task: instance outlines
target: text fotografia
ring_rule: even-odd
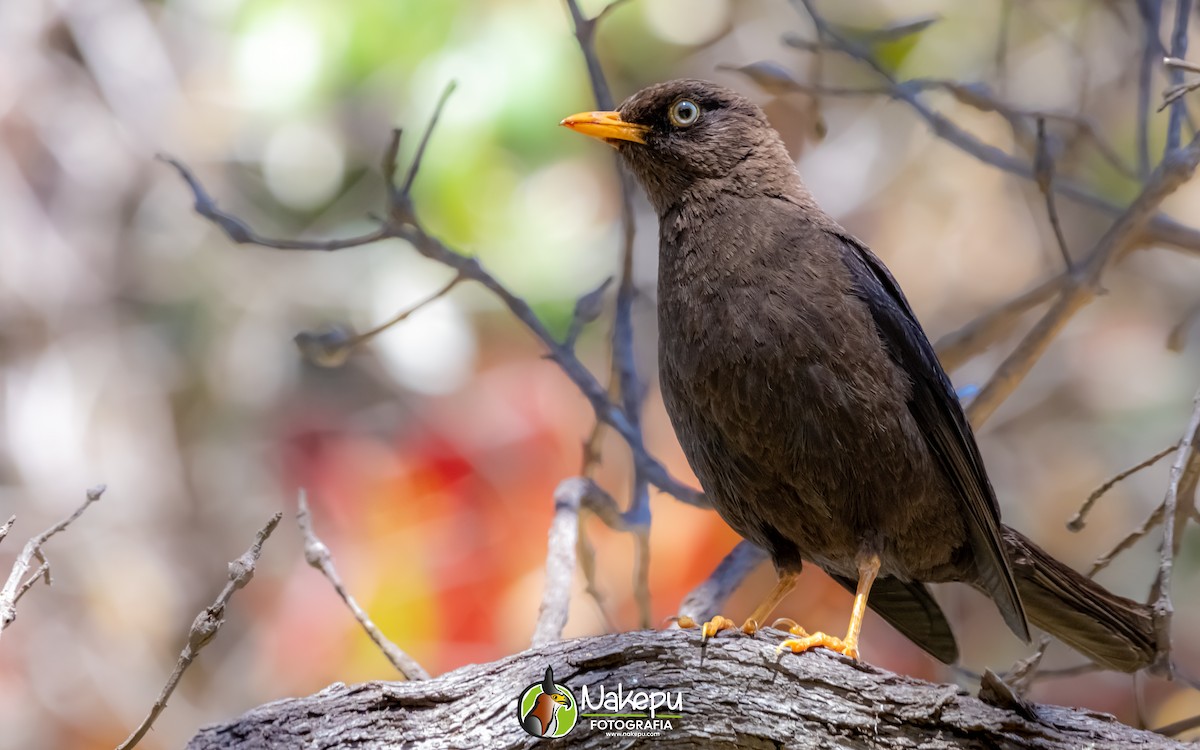
[[[589,719],[589,729],[608,732],[610,736],[655,736],[673,729],[672,721],[680,719],[683,704],[682,691],[643,690],[639,689],[627,690],[619,683],[615,690],[607,690],[602,683],[593,691],[586,686],[582,688],[580,701],[581,717]]]

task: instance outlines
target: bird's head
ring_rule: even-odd
[[[771,182],[772,172],[795,173],[783,144],[759,107],[736,92],[703,80],[684,79],[652,85],[628,97],[615,112],[583,112],[563,119],[560,125],[601,140],[616,148],[645,189],[660,214],[688,191],[721,181],[722,188],[736,187],[747,180]],[[750,179],[739,173],[754,174]]]

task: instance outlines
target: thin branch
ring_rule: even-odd
[[[293,240],[267,237],[256,232],[243,220],[220,209],[214,199],[207,193],[202,184],[189,168],[177,159],[160,153],[157,158],[173,167],[187,183],[193,194],[195,212],[218,226],[230,240],[238,244],[249,244],[283,250],[333,251],[370,244],[389,237],[387,230],[382,227],[362,235],[347,238],[323,240]]]
[[[1138,172],[1143,182],[1149,178],[1151,167],[1149,147],[1149,120],[1151,81],[1156,62],[1161,55],[1161,43],[1159,39],[1159,29],[1161,22],[1161,0],[1137,0],[1137,5],[1143,28],[1143,47],[1139,70],[1137,97],[1137,138]]]
[[[1173,326],[1167,337],[1167,346],[1171,351],[1180,352],[1184,350],[1187,336],[1191,327],[1196,320],[1200,318],[1200,303],[1192,306],[1184,315],[1175,326]]]
[[[1171,57],[1178,59],[1186,58],[1189,34],[1189,19],[1193,0],[1175,0],[1176,12],[1172,40]],[[1164,157],[1180,146],[1182,126],[1187,114],[1186,99],[1178,96],[1172,104],[1169,118]],[[1168,76],[1171,83],[1177,86],[1182,83],[1183,72],[1177,67],[1169,67]]]
[[[1065,237],[1058,216],[1053,188],[1054,174],[1054,161],[1051,155],[1045,128],[1045,118],[1039,117],[1036,121],[1037,144],[1034,165],[1035,181],[1046,202],[1047,212],[1065,268],[1070,271],[1073,265]]]
[[[410,196],[412,188],[434,129],[449,98],[456,88],[456,82],[450,81],[445,87],[436,104],[433,113],[411,162],[403,185],[400,191],[401,198],[406,199]]]
[[[679,614],[690,618],[696,622],[704,622],[719,614],[728,598],[757,567],[768,559],[767,553],[759,547],[748,541],[743,540],[736,545],[720,562],[706,580],[693,589],[681,602],[678,609]]]
[[[1184,719],[1153,729],[1154,733],[1169,737],[1173,737],[1196,728],[1200,727],[1200,715],[1197,715]]]
[[[585,592],[594,605],[598,616],[602,621],[605,632],[610,633],[618,632],[618,627],[608,610],[604,595],[599,587],[596,575],[596,556],[595,549],[586,532],[585,521],[582,513],[579,520],[579,530],[577,544],[577,551],[579,566],[584,578],[585,586]]]
[[[1194,399],[1194,408],[1187,428],[1179,444],[1175,460],[1171,468],[1169,485],[1163,504],[1164,531],[1160,551],[1159,571],[1153,586],[1154,596],[1153,604],[1158,641],[1162,646],[1155,667],[1169,670],[1169,628],[1173,613],[1171,597],[1171,577],[1174,561],[1181,543],[1186,522],[1194,505],[1197,485],[1200,480],[1200,452],[1197,447],[1200,442],[1200,389]]]
[[[561,639],[567,620],[576,561],[580,511],[585,502],[611,504],[615,509],[615,501],[593,482],[583,477],[572,477],[561,481],[554,493],[555,511],[548,535],[548,551],[546,559],[546,582],[531,645],[537,648]]]
[[[647,452],[641,435],[628,420],[623,410],[611,401],[605,389],[574,354],[559,343],[525,300],[512,292],[487,271],[477,259],[452,249],[426,231],[413,217],[402,224],[388,219],[372,236],[376,239],[395,238],[405,240],[422,256],[451,268],[468,280],[478,283],[491,291],[528,330],[546,346],[549,358],[557,364],[588,400],[598,418],[614,428],[631,447],[635,466],[641,469],[650,483],[687,504],[706,508],[711,507],[702,493],[673,478],[662,465]],[[232,240],[283,250],[335,250],[365,244],[373,239],[297,243],[291,241],[264,239],[249,230],[241,220],[220,212],[207,211],[201,207],[213,205],[200,182],[183,163],[173,159],[164,159],[176,168],[192,190],[199,214],[228,232],[226,218],[244,229],[240,235],[229,234]]]
[[[1097,293],[1101,276],[1122,254],[1145,239],[1146,230],[1154,221],[1154,215],[1163,200],[1191,177],[1200,162],[1200,139],[1194,138],[1188,146],[1171,152],[1155,170],[1134,202],[1121,210],[1115,222],[1091,251],[1085,261],[1067,276],[1056,301],[1002,364],[968,406],[968,416],[976,427],[984,423],[997,407],[1017,386],[1074,314],[1092,300]],[[915,92],[903,88],[886,68],[870,51],[839,33],[815,9],[813,0],[792,0],[806,11],[816,28],[819,40],[866,64],[893,87],[896,97],[906,102],[928,121],[936,134],[985,162],[1012,169],[1017,174],[1036,179],[1036,173],[1027,165],[991,146],[981,143],[968,135],[946,118],[930,109]]]
[[[999,24],[1000,29],[997,38],[997,44],[993,62],[995,77],[1002,87],[1006,85],[1008,76],[1008,65],[1009,39],[1011,32],[1013,4],[1013,0],[1001,0],[1001,4]]]
[[[1086,259],[1070,276],[1067,284],[1056,301],[1001,365],[966,409],[968,416],[975,427],[984,423],[1001,403],[1021,382],[1073,315],[1089,303],[1097,294],[1102,275],[1122,252],[1138,240],[1144,227],[1163,200],[1191,178],[1200,163],[1200,135],[1185,147],[1171,152],[1155,170],[1139,195],[1096,244]]]
[[[562,346],[569,350],[574,350],[577,340],[584,327],[598,319],[603,311],[605,294],[613,281],[613,277],[608,277],[596,288],[580,297],[576,302],[570,324]],[[589,440],[589,444],[598,438],[594,435]],[[585,457],[585,463],[589,462],[590,456]],[[603,423],[597,422],[597,429]],[[599,459],[598,455],[595,460]]]
[[[813,81],[798,81],[785,67],[770,61],[760,61],[741,66],[722,64],[717,68],[742,74],[767,91],[776,94],[791,91],[803,92],[814,96],[823,95],[845,97],[884,96],[906,102],[908,96],[933,90],[947,92],[957,101],[985,113],[997,114],[1007,122],[1017,136],[1026,137],[1036,133],[1029,128],[1028,123],[1040,119],[1068,124],[1081,136],[1091,141],[1102,158],[1121,174],[1132,179],[1137,179],[1136,172],[1101,133],[1098,125],[1092,118],[1082,115],[1035,108],[1022,108],[1006,102],[993,94],[985,82],[966,83],[942,78],[917,78],[900,81],[893,79],[889,85],[856,87],[828,85]],[[819,53],[824,49],[824,45],[788,35],[784,41],[791,46]],[[973,137],[962,130],[965,143],[976,142]],[[1034,173],[1032,169],[1027,177],[1033,178]]]
[[[0,525],[0,541],[4,540],[14,524],[16,519],[16,515],[12,515],[3,525]]]
[[[85,501],[71,515],[32,538],[27,542],[14,562],[9,577],[0,592],[0,634],[17,618],[16,604],[38,579],[44,580],[47,585],[51,585],[50,566],[43,555],[42,546],[53,536],[63,531],[82,515],[87,508],[102,497],[106,489],[105,485],[98,485],[86,491]],[[14,522],[16,517],[11,517],[0,529],[0,539],[4,539]],[[26,576],[35,559],[42,564],[27,579]]]
[[[811,0],[792,0],[793,4],[802,6],[812,19],[823,41],[827,41],[829,47],[865,64],[888,83],[882,93],[907,104],[929,127],[934,135],[984,163],[1024,179],[1033,179],[1032,165],[978,139],[946,117],[935,111],[921,99],[919,90],[897,80],[871,51],[838,34],[815,10]],[[1142,241],[1194,253],[1200,251],[1200,229],[1186,226],[1159,212],[1150,218],[1142,229]],[[1071,181],[1056,179],[1054,189],[1058,193],[1114,217],[1122,215],[1128,207],[1110,201]],[[819,49],[824,46],[788,35],[783,38],[786,44],[804,49]]]
[[[1087,516],[1097,501],[1120,482],[1144,469],[1149,468],[1163,458],[1177,450],[1178,442],[1133,466],[1117,474],[1102,484],[1087,497],[1077,512],[1067,523],[1067,528],[1075,533],[1084,528]]]
[[[245,586],[252,578],[263,546],[282,518],[282,513],[276,513],[256,534],[254,542],[246,552],[228,564],[228,581],[213,603],[197,615],[190,628],[187,641],[173,670],[147,716],[139,726],[116,750],[128,750],[140,742],[166,707],[168,700],[177,686],[183,674],[204,647],[210,643],[224,623],[226,608],[234,593]]]
[[[972,321],[961,328],[940,338],[935,346],[940,361],[947,370],[954,370],[995,343],[1010,335],[1025,314],[1055,297],[1067,283],[1068,274],[1060,274],[1040,284],[1031,290],[1008,301]]]
[[[319,366],[333,368],[342,366],[354,350],[365,344],[384,331],[402,322],[421,309],[444,296],[465,279],[461,274],[457,274],[439,290],[398,313],[390,319],[363,333],[354,334],[341,326],[336,326],[320,331],[303,331],[297,334],[293,340],[299,350],[307,360]]]
[[[1162,522],[1165,511],[1165,505],[1159,504],[1143,522],[1138,528],[1128,534],[1121,540],[1107,553],[1096,559],[1087,574],[1088,578],[1093,577],[1106,568],[1119,555],[1130,548],[1147,535]]]
[[[306,492],[302,487],[298,494],[297,523],[303,539],[305,560],[312,567],[320,572],[330,583],[369,637],[398,672],[407,680],[429,679],[429,675],[415,660],[400,649],[382,633],[349,592],[338,574],[329,547],[316,535],[306,497]]]
[[[609,389],[621,405],[633,429],[641,435],[640,415],[643,390],[635,359],[632,308],[636,293],[634,282],[634,241],[636,230],[632,180],[615,153],[613,159],[620,183],[622,242],[622,267],[617,292],[616,309],[611,337],[611,378],[616,387]],[[635,466],[629,507],[625,514],[627,522],[638,529],[638,548],[634,587],[642,628],[650,626],[650,603],[648,574],[648,551],[642,537],[646,536],[651,519],[648,482],[641,468]],[[611,111],[615,104],[595,48],[595,33],[598,22],[622,0],[617,0],[590,20],[584,16],[576,0],[565,0],[573,25],[576,38],[587,66],[598,109]],[[589,440],[589,454],[597,454],[601,431],[596,429]]]
[[[17,588],[16,593],[12,600],[14,607],[28,590],[40,580],[45,580],[48,586],[50,582],[49,574],[50,566],[48,561],[42,560],[38,568]]]

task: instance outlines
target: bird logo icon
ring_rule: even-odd
[[[566,686],[555,683],[552,668],[548,666],[542,680],[531,684],[523,690],[518,700],[517,711],[518,720],[523,729],[532,736],[542,738],[556,738],[566,736],[575,726],[578,719],[578,706],[574,695]]]

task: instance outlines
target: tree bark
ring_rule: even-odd
[[[529,684],[540,681],[547,666],[553,667],[555,682],[567,686],[582,706],[582,687],[594,698],[600,686],[682,691],[682,716],[658,737],[612,737],[583,719],[559,745],[584,748],[638,747],[763,748],[948,748],[1159,749],[1188,747],[1169,738],[1123,725],[1111,716],[1083,710],[992,699],[1012,707],[994,706],[954,686],[933,684],[883,671],[820,649],[801,655],[774,653],[782,634],[768,630],[753,638],[728,635],[701,647],[697,631],[640,631],[553,643],[487,664],[467,666],[431,680],[412,682],[373,682],[350,686],[337,683],[312,696],[268,703],[228,723],[203,728],[189,743],[188,750],[302,748],[528,748],[544,742],[525,733],[517,719],[517,697]]]

